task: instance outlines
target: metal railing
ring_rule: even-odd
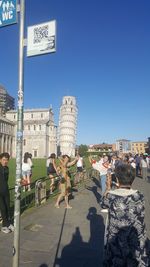
[[[22,212],[28,208],[34,206],[36,201],[35,202],[36,196],[36,190],[38,182],[38,181],[43,182],[49,181],[49,178],[45,177],[42,177],[35,180],[35,181],[30,184],[31,189],[32,190],[28,192],[28,191],[23,192],[23,188],[26,187],[23,185],[21,185],[21,199],[20,203],[21,211]],[[10,204],[12,210],[14,207],[14,201],[15,187],[11,187],[10,189],[9,187],[10,197]],[[48,193],[48,188],[47,191]],[[29,185],[25,185],[27,186]]]
[[[21,185],[21,199],[20,203],[21,213],[22,213],[27,209],[34,206],[38,206],[46,202],[46,200],[52,197],[57,195],[59,191],[58,189],[58,185],[59,181],[58,176],[55,177],[55,189],[53,195],[50,195],[50,191],[49,187],[50,181],[49,177],[44,176],[37,179],[33,182],[30,184],[31,190],[32,191],[27,191],[23,192],[24,185]],[[80,185],[80,187],[84,187],[86,183],[88,183],[91,178],[92,180],[92,177],[98,177],[98,174],[93,169],[89,168],[89,169],[84,170],[84,177],[86,177],[83,182],[81,180]],[[10,195],[10,203],[11,209],[13,212],[14,206],[14,199],[15,187],[13,187],[9,189]],[[77,173],[76,170],[75,172],[71,172],[71,181],[72,187],[76,187],[75,183],[74,182],[74,178]],[[79,188],[79,184],[77,187]]]

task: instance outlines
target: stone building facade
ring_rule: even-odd
[[[132,142],[131,145],[131,152],[134,154],[144,154],[146,151],[147,142],[145,141],[135,141],[137,142]]]
[[[54,116],[53,112],[51,108],[48,109],[25,109],[24,112],[24,119],[23,140],[23,155],[26,151],[27,152],[31,153],[34,158],[42,158],[47,157],[52,153],[57,153],[57,128],[55,124],[54,123]],[[14,130],[13,134],[14,138],[13,146],[12,157],[16,157],[16,143],[17,121],[17,111],[15,110],[11,110],[6,113],[6,118],[14,124]]]
[[[116,143],[116,151],[120,153],[130,153],[131,151],[131,141],[129,140],[123,139],[119,139],[121,140],[117,140]]]
[[[0,153],[7,152],[12,156],[13,154],[13,149],[15,144],[14,127],[14,123],[2,116],[0,116]]]
[[[75,156],[76,137],[77,131],[77,115],[78,111],[76,103],[76,98],[72,96],[64,96],[62,100],[62,104],[60,108],[59,118],[58,135],[58,143],[60,151],[59,151],[61,155],[66,154],[70,156]]]

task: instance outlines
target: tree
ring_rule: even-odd
[[[88,150],[88,146],[86,145],[81,144],[78,148],[78,152],[81,156],[85,156]]]

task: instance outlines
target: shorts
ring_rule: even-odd
[[[47,175],[56,175],[56,170],[53,171],[52,169],[51,171],[49,167],[47,167]]]
[[[27,170],[29,171],[22,171],[22,175],[23,177],[28,176],[32,175],[31,174],[31,170]]]
[[[83,170],[83,168],[81,167],[77,167],[77,172],[82,172]]]

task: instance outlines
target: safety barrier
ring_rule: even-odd
[[[24,185],[21,185],[21,197],[20,204],[21,212],[22,212],[28,208],[29,208],[36,205],[37,207],[37,203],[39,203],[38,205],[42,204],[44,201],[44,197],[42,197],[43,195],[43,190],[40,190],[40,185],[37,189],[38,182],[39,184],[41,183],[45,183],[45,190],[47,194],[46,185],[46,181],[49,181],[49,178],[45,177],[40,177],[42,178],[39,178],[30,184],[31,190],[30,192],[27,191],[23,192]],[[11,208],[13,211],[14,207],[14,203],[15,187],[13,187],[9,189],[10,195],[10,202]],[[43,189],[43,185],[42,187],[41,189]],[[35,199],[39,199],[39,201],[37,200]],[[39,182],[40,180],[40,183]]]
[[[35,205],[38,206],[46,202],[46,181],[42,181],[42,179],[40,179],[36,181],[35,186]]]
[[[44,176],[35,180],[35,181],[30,184],[31,188],[31,191],[29,192],[27,191],[23,192],[23,184],[21,187],[21,200],[20,202],[21,212],[25,211],[26,209],[34,206],[38,206],[46,202],[47,199],[58,194],[58,188],[59,178],[57,177],[55,177],[55,182],[56,188],[53,195],[51,196],[49,196],[49,184],[50,180],[49,178]],[[13,213],[14,205],[14,197],[15,187],[13,187],[9,189],[10,195],[11,207]],[[86,172],[86,178],[87,176],[86,182],[88,182],[92,177],[93,171],[91,174],[91,169],[87,169]],[[72,172],[71,175],[72,176],[71,180],[73,187],[74,185],[74,181],[73,183],[74,175],[76,173]],[[82,183],[81,186],[82,188]],[[79,190],[79,185],[78,188]]]

